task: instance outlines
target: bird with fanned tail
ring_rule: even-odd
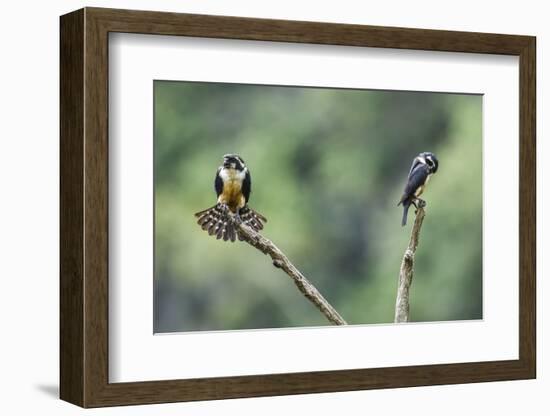
[[[250,172],[242,158],[235,154],[226,154],[223,158],[223,162],[216,172],[214,186],[217,196],[217,203],[212,207],[195,214],[202,229],[219,239],[233,242],[238,238],[242,240],[235,223],[239,221],[249,226],[256,231],[262,230],[267,219],[263,216],[248,206],[251,190],[251,177]]]

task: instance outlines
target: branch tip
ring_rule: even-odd
[[[400,269],[397,293],[396,301],[394,322],[396,323],[409,322],[409,311],[410,307],[409,296],[410,287],[412,283],[414,272],[414,258],[419,241],[420,233],[425,215],[424,207],[426,206],[425,201],[421,201],[425,203],[419,205],[416,211],[416,218],[412,229],[408,246],[404,254]]]
[[[281,250],[272,242],[247,225],[241,222],[235,221],[235,225],[241,238],[249,244],[263,253],[270,256],[275,267],[283,270],[293,281],[303,295],[332,323],[336,325],[347,325],[347,323],[327,300],[321,294],[311,282],[295,267]]]

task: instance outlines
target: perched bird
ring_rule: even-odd
[[[241,241],[242,239],[236,229],[234,221],[240,221],[257,231],[263,229],[266,218],[247,206],[251,191],[251,175],[242,158],[235,154],[228,154],[223,156],[223,163],[217,170],[214,185],[217,196],[217,205],[195,214],[202,229],[219,239],[235,241],[237,236]]]
[[[424,190],[432,175],[438,171],[438,160],[434,154],[429,152],[422,152],[414,160],[408,175],[407,183],[405,187],[404,192],[398,204],[398,206],[403,203],[403,211],[402,226],[406,226],[408,210],[412,203],[416,208],[418,201],[423,207],[426,203],[418,197],[424,192]]]

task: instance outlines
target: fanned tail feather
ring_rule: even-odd
[[[209,235],[216,236],[217,239],[234,242],[238,238],[242,240],[232,220],[231,215],[226,206],[222,204],[216,204],[215,206],[199,212],[194,215],[198,218],[197,222],[203,230],[207,231]],[[245,206],[240,210],[239,214],[242,222],[257,231],[262,230],[267,219],[262,215],[250,208]]]
[[[244,206],[240,211],[240,217],[243,223],[249,226],[259,233],[264,227],[264,223],[268,221],[264,216],[247,206]],[[239,234],[239,240],[243,240],[242,239]]]
[[[229,240],[233,242],[236,240],[236,231],[232,221],[226,208],[221,204],[217,204],[217,205],[197,213],[194,215],[198,218],[197,222],[203,230],[207,231],[209,235],[215,236],[217,240],[222,238],[225,242]]]

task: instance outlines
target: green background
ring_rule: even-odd
[[[237,153],[244,159],[252,174],[251,206],[269,218],[263,234],[278,245],[350,324],[392,323],[400,263],[409,238],[415,210],[410,209],[408,226],[400,227],[402,208],[397,206],[412,161],[419,152],[430,151],[437,155],[440,165],[423,197],[428,205],[417,256],[411,295],[411,321],[469,320],[482,318],[482,97],[478,95],[264,86],[235,84],[154,81],[155,108],[155,231],[154,332],[238,329],[328,325],[326,319],[302,296],[287,275],[272,266],[270,259],[244,242],[228,243],[217,240],[201,230],[192,214],[215,204],[214,175],[225,153]]]

